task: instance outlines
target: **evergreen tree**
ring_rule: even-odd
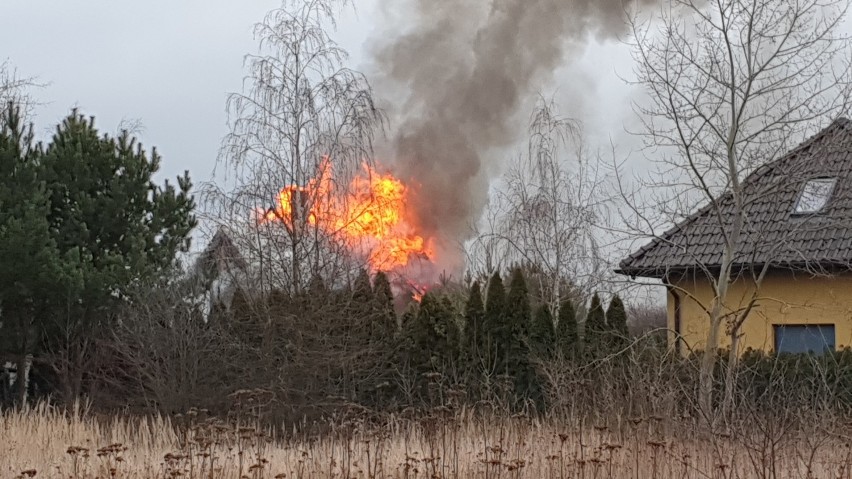
[[[618,295],[613,295],[606,312],[607,324],[609,328],[611,337],[610,344],[613,350],[618,350],[624,348],[629,342],[629,333],[627,325],[627,316],[624,304]]]
[[[508,343],[511,332],[511,326],[506,319],[506,292],[499,272],[495,272],[490,279],[487,290],[484,320],[485,343],[484,354],[486,368],[498,367],[498,360],[502,360],[505,355],[504,345]],[[504,372],[498,369],[498,373]]]
[[[585,349],[588,356],[593,358],[599,357],[606,352],[608,332],[603,307],[599,296],[596,292],[592,299],[585,323],[584,331],[585,343]]]
[[[526,281],[520,268],[514,268],[511,275],[509,289],[506,301],[505,319],[507,328],[512,332],[506,338],[502,346],[506,352],[505,363],[510,374],[514,373],[512,366],[521,362],[521,358],[526,356],[525,344],[527,343],[531,318],[531,309]]]
[[[552,316],[549,309],[546,304],[540,304],[536,310],[531,329],[530,338],[530,352],[533,358],[543,361],[547,361],[553,357],[556,345],[555,333]],[[535,380],[530,386],[529,395],[539,412],[545,411],[545,404],[544,385],[547,379],[533,371],[532,376]]]
[[[485,312],[479,281],[472,283],[469,294],[465,307],[464,322],[465,322],[464,331],[464,346],[463,350],[467,365],[471,370],[475,370],[481,367],[480,361],[487,348],[487,340],[486,331],[484,326]]]
[[[530,349],[533,354],[541,359],[546,359],[552,356],[556,347],[556,339],[552,316],[547,305],[543,303],[537,307],[530,333]]]
[[[556,334],[556,350],[566,359],[574,359],[579,351],[579,345],[578,326],[576,318],[576,312],[571,299],[566,299],[560,304]]]
[[[309,282],[307,290],[307,296],[308,296],[306,304],[309,309],[316,311],[328,305],[330,301],[334,300],[332,293],[320,275],[314,275]]]
[[[419,378],[425,373],[436,372],[448,374],[456,367],[459,354],[459,332],[454,317],[452,305],[447,298],[441,298],[432,293],[427,293],[422,298],[419,309],[411,325],[409,332],[411,349],[409,353],[410,362]]]
[[[352,291],[353,301],[359,305],[366,307],[374,301],[373,287],[371,283],[369,274],[366,269],[361,269],[353,284]]]
[[[521,268],[515,268],[512,272],[507,300],[505,317],[511,332],[506,342],[501,345],[505,353],[503,360],[504,371],[513,378],[515,385],[515,392],[522,398],[531,397],[538,388],[535,372],[530,361],[529,338],[529,332],[531,320],[531,309],[528,290]]]
[[[92,119],[86,119],[75,111],[60,124],[40,159],[42,177],[45,182],[49,205],[47,217],[52,237],[61,255],[75,275],[61,288],[51,292],[63,300],[52,316],[51,328],[44,334],[51,352],[62,357],[59,379],[63,386],[66,400],[72,400],[81,394],[84,374],[93,355],[96,336],[108,332],[118,308],[128,296],[128,289],[134,285],[167,275],[171,272],[178,252],[188,250],[191,231],[197,223],[193,213],[195,203],[189,192],[192,186],[187,172],[177,179],[177,188],[167,181],[161,186],[152,181],[160,166],[160,157],[156,151],[146,152],[135,138],[123,131],[117,138],[99,134]]]
[[[0,352],[15,359],[19,379],[16,383],[17,394],[16,401],[22,403],[25,399],[29,365],[27,356],[37,352],[37,340],[43,329],[46,314],[51,314],[45,300],[51,299],[50,292],[61,288],[63,266],[55,241],[50,235],[48,219],[49,205],[44,182],[40,180],[38,160],[39,150],[33,143],[32,129],[23,127],[18,107],[10,103],[0,119],[0,271],[4,272],[0,277],[0,308],[2,315],[0,322]]]
[[[351,334],[360,340],[364,340],[373,337],[373,309],[375,305],[375,299],[369,273],[366,269],[361,269],[351,285],[351,299],[346,309],[347,317],[346,326],[340,326],[351,328]]]
[[[369,371],[370,381],[377,386],[368,392],[368,397],[365,402],[374,407],[380,407],[391,403],[396,393],[394,386],[394,373],[396,369],[394,363],[397,353],[399,335],[393,295],[390,283],[387,276],[384,272],[378,271],[375,276],[373,282],[373,297],[371,305],[369,330],[371,335],[368,342],[369,351],[378,363],[376,367]]]
[[[386,341],[392,338],[396,335],[398,327],[396,314],[394,308],[394,301],[392,289],[386,273],[380,271],[375,274],[373,285],[373,316],[374,330],[379,337]]]

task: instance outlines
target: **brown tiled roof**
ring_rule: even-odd
[[[746,223],[741,241],[735,256],[735,264],[742,266],[768,263],[782,267],[804,267],[812,270],[832,265],[852,265],[852,122],[845,118],[840,118],[781,158],[760,168],[746,178],[743,183]],[[720,215],[708,204],[622,261],[617,272],[633,276],[662,277],[672,271],[685,271],[698,267],[711,270],[720,265],[725,244],[724,232],[730,230],[734,207],[731,195],[724,195],[717,201]],[[806,215],[794,214],[794,208],[804,184],[809,180],[822,177],[836,177],[834,189],[827,205],[818,213]]]

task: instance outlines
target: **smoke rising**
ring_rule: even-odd
[[[423,228],[442,240],[457,241],[466,239],[469,226],[478,219],[487,200],[489,179],[499,172],[506,149],[524,135],[528,108],[538,93],[551,84],[554,70],[563,64],[566,56],[593,36],[610,39],[625,30],[624,0],[444,0],[398,0],[385,7],[386,24],[405,24],[405,31],[392,32],[375,41],[372,52],[381,92],[397,96],[390,111],[394,133],[391,146],[397,174],[420,183],[414,207]]]

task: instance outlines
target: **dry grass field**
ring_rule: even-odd
[[[357,420],[341,421],[313,439],[272,438],[235,419],[230,425],[203,417],[204,413],[195,411],[174,420],[188,425],[176,427],[168,418],[98,417],[79,411],[63,411],[43,404],[27,411],[2,413],[0,420],[0,477],[122,478],[309,478],[313,477],[358,478],[731,478],[762,477],[787,478],[849,478],[852,456],[849,445],[833,435],[795,435],[782,437],[760,434],[745,438],[721,435],[700,439],[686,428],[673,429],[664,418],[636,418],[613,426],[561,427],[520,417],[486,420],[455,415],[451,418],[432,417],[419,420],[392,418],[378,426]]]

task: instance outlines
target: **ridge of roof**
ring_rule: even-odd
[[[730,197],[731,193],[728,191],[703,206],[648,242],[619,262],[619,267],[614,271],[621,274],[636,275],[641,268],[633,268],[631,265],[641,259],[651,251],[665,245],[676,234],[685,230],[699,219],[705,216],[716,204],[720,204]],[[775,170],[781,165],[796,158],[800,154],[816,143],[824,138],[830,133],[834,134],[838,129],[849,130],[852,121],[844,116],[839,116],[828,125],[801,142],[794,148],[772,161],[758,167],[743,179],[743,185],[755,183]]]

